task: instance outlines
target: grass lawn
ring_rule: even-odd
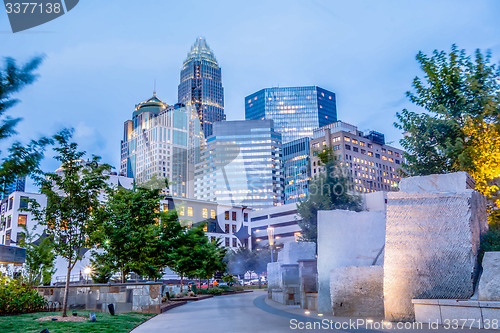
[[[135,327],[154,316],[156,314],[129,313],[117,314],[113,317],[108,313],[95,312],[96,316],[97,322],[93,323],[89,321],[79,322],[37,321],[33,319],[53,315],[61,315],[61,312],[39,312],[29,314],[0,317],[0,332],[23,333],[38,333],[45,328],[49,329],[50,333],[64,333],[68,332],[83,333],[99,332],[100,333],[121,333],[129,332]],[[88,317],[89,311],[77,310],[78,315]],[[71,315],[73,311],[68,310],[68,315]]]

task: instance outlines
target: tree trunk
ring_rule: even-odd
[[[180,291],[182,294],[183,290],[183,276],[181,273],[180,278],[180,284],[181,282]]]
[[[67,317],[67,304],[69,292],[69,287],[71,272],[72,268],[71,261],[70,259],[68,262],[68,269],[66,279],[64,294],[63,303],[63,311],[62,315],[63,317]]]

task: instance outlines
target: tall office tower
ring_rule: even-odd
[[[309,142],[310,138],[305,137],[283,144],[284,178],[285,204],[295,203],[305,199],[308,194],[308,185],[311,177],[310,158],[310,146]]]
[[[193,146],[196,142],[189,133],[200,133],[199,122],[196,113],[191,112],[191,108],[179,103],[173,106],[169,106],[158,98],[154,92],[153,97],[137,105],[131,119],[124,122],[124,136],[121,142],[121,174],[134,179],[136,183],[142,183],[148,181],[154,175],[169,178],[169,192],[172,196],[192,198],[194,189],[194,165],[192,156],[197,147]]]
[[[385,139],[384,134],[378,132],[370,131],[367,135],[358,130],[356,126],[339,121],[314,130],[313,138],[310,142],[311,150],[311,159],[312,177],[324,171],[324,167],[316,156],[317,152],[322,150],[326,147],[330,147],[337,155],[340,159],[341,163],[345,166],[355,184],[355,188],[358,192],[391,191],[397,191],[399,182],[401,178],[398,171],[402,168],[403,158],[403,151],[385,144]]]
[[[25,190],[26,178],[25,176],[23,177],[16,177],[16,179],[12,182],[8,184],[5,184],[4,188],[2,189],[1,198],[2,199],[8,196],[12,193],[17,191],[20,192],[24,192]]]
[[[214,123],[214,134],[207,139],[207,146],[202,155],[202,161],[197,166],[195,174],[195,198],[203,200],[216,201],[220,204],[246,206],[255,209],[283,204],[284,199],[281,148],[281,135],[274,130],[272,120],[230,121]]]
[[[224,112],[224,92],[221,79],[221,69],[212,51],[204,38],[198,37],[184,61],[180,75],[180,83],[178,87],[178,102],[192,107],[198,114],[203,132],[206,138],[213,134],[213,123],[217,121],[222,121],[226,119]]]
[[[329,91],[316,86],[304,86],[306,87],[266,88],[249,95],[245,99],[245,119],[270,119],[274,120],[275,130],[282,135],[282,142],[285,143],[304,137],[312,137],[314,129],[337,121],[336,100],[335,93]]]

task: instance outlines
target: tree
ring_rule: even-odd
[[[46,173],[36,178],[36,183],[41,187],[41,193],[47,196],[47,207],[42,207],[34,200],[30,200],[31,204],[27,210],[31,212],[40,225],[46,227],[46,231],[52,241],[56,254],[67,260],[67,272],[63,303],[63,317],[67,317],[67,304],[71,272],[77,262],[81,260],[86,250],[94,245],[96,241],[96,232],[99,221],[95,218],[94,213],[98,211],[101,204],[99,198],[102,193],[107,189],[106,181],[107,177],[104,173],[110,171],[110,166],[105,164],[99,165],[99,157],[95,156],[86,164],[82,159],[86,153],[78,150],[78,145],[70,141],[72,132],[64,130],[54,136],[55,141],[59,144],[54,149],[57,153],[55,159],[61,163],[61,172]]]
[[[133,190],[120,188],[109,191],[107,203],[100,209],[100,219],[102,223],[99,228],[99,241],[98,248],[104,250],[105,254],[93,253],[95,265],[109,266],[112,271],[121,273],[121,281],[125,283],[125,278],[131,271],[139,275],[144,275],[154,279],[159,278],[165,265],[165,256],[160,252],[169,250],[168,242],[175,238],[174,231],[160,225],[160,220],[169,227],[173,226],[168,222],[177,217],[160,212],[160,190],[155,188],[151,189],[137,187]]]
[[[21,118],[13,118],[6,115],[6,111],[11,108],[19,102],[13,95],[34,82],[38,76],[33,73],[38,68],[42,61],[42,57],[35,57],[19,68],[14,59],[10,58],[5,58],[5,66],[3,70],[0,70],[0,140],[5,139],[16,134],[15,127]],[[3,193],[6,186],[15,181],[16,177],[22,177],[38,171],[38,166],[44,155],[45,147],[53,141],[44,137],[38,140],[32,140],[26,147],[19,142],[14,142],[8,150],[9,154],[4,160],[0,166],[0,189]]]
[[[325,169],[319,175],[312,179],[309,185],[309,195],[307,200],[299,202],[297,206],[297,211],[301,218],[298,223],[302,231],[302,240],[316,242],[317,240],[317,211],[324,210],[340,209],[357,211],[361,211],[361,199],[360,195],[354,192],[354,185],[346,169],[341,166],[337,157],[330,147],[316,153]]]
[[[225,273],[226,267],[226,262],[223,260],[228,250],[220,244],[223,242],[219,239],[215,239],[210,242],[207,237],[203,234],[204,241],[202,239],[201,245],[197,251],[201,251],[195,256],[202,256],[202,264],[197,270],[196,275],[201,279],[208,279],[213,276],[217,272]]]
[[[411,102],[422,109],[422,113],[405,109],[397,114],[398,122],[394,125],[404,132],[404,138],[400,141],[405,150],[406,161],[403,165],[409,176],[466,171],[474,178],[477,190],[491,199],[490,212],[500,207],[499,192],[500,162],[500,70],[491,61],[491,55],[488,51],[485,56],[480,50],[476,50],[474,56],[467,55],[465,50],[460,50],[453,44],[450,53],[435,50],[431,57],[419,52],[416,58],[424,74],[424,78],[415,77],[412,85],[415,90],[405,93]],[[490,220],[495,214],[490,214]]]
[[[43,235],[39,235],[28,231],[27,227],[24,224],[22,227],[23,231],[23,235],[20,242],[20,246],[26,249],[26,255],[24,267],[26,272],[26,280],[29,285],[37,286],[41,284],[46,285],[50,284],[52,275],[55,271],[54,267],[55,253],[54,254],[52,243],[50,238]]]

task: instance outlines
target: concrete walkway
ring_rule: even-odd
[[[251,293],[213,297],[206,300],[192,302],[168,311],[155,317],[141,325],[131,332],[136,333],[154,333],[169,332],[210,333],[283,332],[319,332],[323,331],[346,332],[420,332],[424,333],[439,332],[455,332],[460,330],[452,329],[444,329],[443,327],[431,328],[426,324],[421,327],[412,323],[406,323],[416,325],[406,329],[397,329],[393,323],[391,327],[384,327],[383,320],[377,319],[370,323],[359,321],[355,318],[339,318],[326,314],[308,313],[298,307],[283,306],[266,298],[267,294],[264,290],[257,290]],[[492,330],[464,329],[462,331],[474,333],[479,332],[500,332]]]

